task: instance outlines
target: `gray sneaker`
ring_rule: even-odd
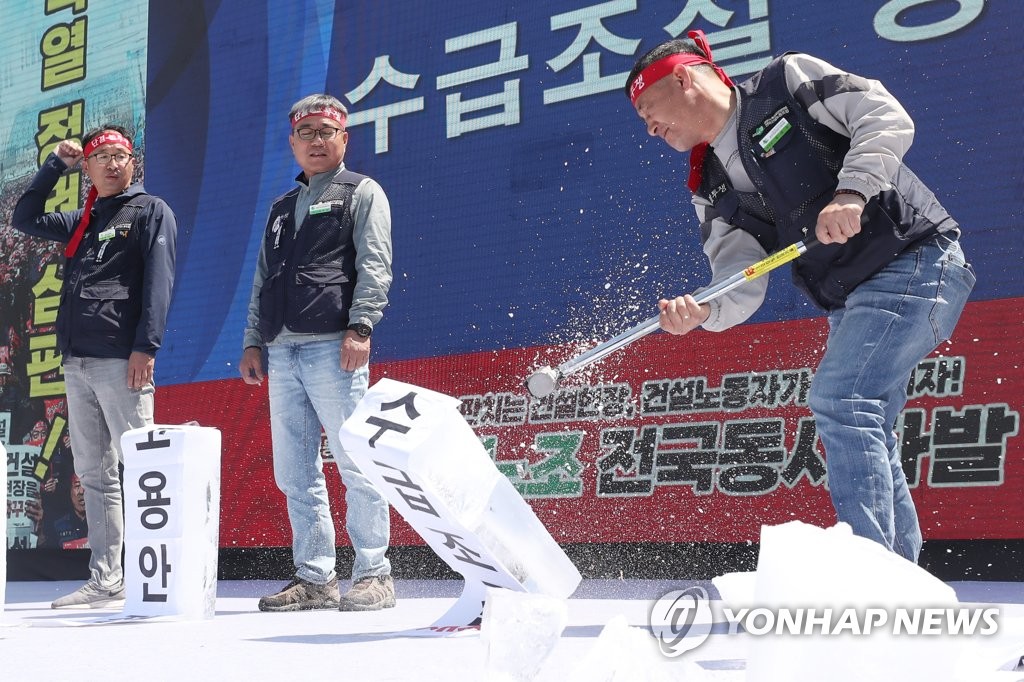
[[[75,591],[52,602],[51,609],[90,609],[105,608],[118,609],[123,608],[125,601],[125,589],[123,583],[119,584],[113,588],[106,588],[91,580],[82,587]]]
[[[340,598],[339,611],[371,611],[395,607],[396,603],[393,581],[391,575],[381,575],[365,577],[356,581],[348,592]]]
[[[261,598],[258,605],[260,611],[293,611],[337,608],[339,603],[339,591],[336,578],[322,585],[307,581],[296,576],[293,580],[278,593]]]

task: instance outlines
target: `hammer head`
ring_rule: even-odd
[[[558,382],[561,377],[557,369],[549,366],[536,370],[526,381],[526,386],[530,394],[537,398],[542,398],[548,396],[556,389]]]

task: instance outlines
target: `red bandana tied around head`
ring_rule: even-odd
[[[676,64],[690,65],[705,64],[711,66],[722,81],[731,87],[733,83],[721,68],[712,61],[711,48],[703,31],[695,30],[687,34],[705,54],[679,53],[668,55],[652,63],[643,69],[634,81],[630,88],[630,98],[634,104],[643,91],[648,87],[671,73]]]
[[[710,65],[721,80],[731,88],[734,84],[723,69],[713,62],[712,52],[705,33],[700,30],[694,30],[687,34],[703,52],[705,56],[689,53],[680,53],[669,55],[652,63],[642,70],[630,87],[630,100],[634,103],[646,88],[671,73],[676,64],[690,65],[705,64]],[[691,191],[696,191],[701,181],[703,163],[709,144],[701,143],[692,148],[690,154],[690,173],[687,184]]]
[[[66,247],[65,252],[66,259],[74,256],[90,221],[92,208],[98,194],[94,185],[89,191],[83,208],[84,212],[82,217]],[[123,146],[131,153],[133,147],[129,140],[116,131],[107,131],[92,139],[83,150],[83,159],[87,159],[98,147],[108,144],[119,144]]]
[[[336,121],[344,128],[348,116],[344,113],[332,108],[324,108],[304,113],[298,113],[291,117],[290,121],[293,128],[301,121],[307,118],[316,116],[330,118]]]

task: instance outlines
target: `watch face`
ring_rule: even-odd
[[[368,338],[372,333],[372,328],[365,324],[359,323],[355,323],[350,325],[349,325],[348,329],[352,330],[358,335],[363,338]]]

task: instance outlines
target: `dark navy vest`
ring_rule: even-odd
[[[149,207],[157,199],[143,192],[137,192],[120,207],[104,207],[110,212],[105,216],[94,214],[87,232],[75,255],[65,264],[65,273],[56,325],[57,346],[61,354],[85,357],[129,357],[135,340],[138,323],[142,315],[142,292],[144,285],[145,260],[142,254],[142,238]]]
[[[269,271],[259,294],[259,327],[264,343],[272,341],[286,324],[291,331],[302,333],[330,333],[346,329],[356,281],[356,251],[353,239],[352,198],[356,187],[366,177],[346,170],[335,177],[317,201],[313,203],[297,235],[295,210],[299,188],[292,190],[276,201],[272,207],[264,237],[264,251]]]
[[[832,200],[845,154],[849,151],[850,140],[814,120],[786,87],[783,55],[737,88],[737,135],[741,161],[757,191],[745,192],[734,190],[719,159],[713,153],[706,156],[697,195],[709,201],[725,221],[753,235],[768,253],[813,234],[818,214]],[[839,309],[852,289],[879,271],[911,245],[929,235],[958,227],[927,187],[902,163],[889,188],[868,201],[862,217],[862,231],[843,245],[818,246],[793,263],[794,282],[825,310]]]

